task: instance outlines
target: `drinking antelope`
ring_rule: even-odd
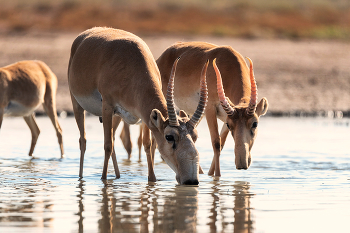
[[[257,89],[254,77],[252,61],[249,58],[250,66],[250,71],[247,66],[243,56],[229,46],[218,46],[213,44],[202,42],[180,42],[171,46],[158,58],[157,62],[161,75],[163,86],[163,93],[165,92],[164,85],[168,82],[172,64],[177,57],[181,56],[181,61],[178,65],[175,83],[176,88],[174,93],[176,105],[191,115],[194,111],[199,98],[199,87],[193,84],[198,83],[198,78],[201,70],[198,68],[208,60],[213,63],[214,69],[210,67],[207,72],[208,92],[208,102],[205,112],[207,123],[210,131],[212,146],[214,151],[214,155],[212,163],[208,173],[210,175],[220,176],[220,166],[219,157],[229,131],[230,130],[235,142],[235,163],[237,169],[247,169],[251,163],[251,149],[257,134],[257,128],[260,116],[266,114],[268,107],[268,103],[266,98],[262,98],[257,105]],[[219,135],[217,118],[225,123]]]
[[[31,130],[32,138],[29,156],[32,156],[40,131],[36,123],[34,111],[42,104],[43,104],[44,109],[51,120],[55,128],[61,153],[61,158],[64,158],[64,153],[62,137],[62,130],[57,120],[56,103],[57,77],[43,61],[22,61],[0,68],[0,129],[3,120],[3,116],[22,116]]]
[[[108,159],[112,156],[116,177],[120,176],[113,144],[116,129],[122,119],[129,124],[135,124],[141,119],[143,123],[143,144],[147,156],[149,181],[156,181],[154,170],[154,154],[151,150],[150,130],[153,134],[160,152],[165,161],[176,172],[176,180],[181,184],[198,184],[199,156],[194,144],[197,138],[197,132],[195,128],[204,110],[207,97],[207,92],[205,76],[208,64],[204,67],[201,77],[201,99],[196,112],[190,120],[184,111],[180,111],[180,116],[176,116],[173,97],[174,79],[178,58],[174,60],[167,90],[167,99],[163,95],[159,70],[151,52],[145,42],[134,34],[118,29],[96,27],[83,32],[75,40],[72,45],[68,71],[68,78],[75,117],[80,133],[80,148],[81,152],[79,177],[82,177],[84,155],[86,147],[86,140],[84,122],[85,110],[95,115],[102,116],[104,132],[104,146],[105,154],[102,179],[106,179],[107,175]]]

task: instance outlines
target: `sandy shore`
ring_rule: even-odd
[[[204,41],[221,45],[230,45],[244,56],[248,56],[254,61],[255,71],[259,93],[259,99],[266,96],[270,105],[270,111],[276,113],[298,112],[302,111],[309,112],[336,110],[350,112],[350,43],[334,41],[308,41],[272,40],[260,39],[252,40],[232,38],[175,36],[169,37],[149,36],[145,37],[141,36],[149,46],[156,59],[166,48],[177,41]],[[32,33],[20,34],[0,35],[0,67],[4,66],[20,60],[36,59],[41,60],[48,64],[57,76],[59,81],[57,97],[57,105],[58,111],[72,111],[67,81],[67,69],[71,43],[79,33]]]

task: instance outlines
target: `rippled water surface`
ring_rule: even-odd
[[[147,183],[147,166],[144,152],[142,162],[138,161],[136,142],[138,126],[131,127],[134,146],[131,161],[126,160],[127,156],[118,137],[116,141],[116,150],[121,176],[120,180],[114,178],[113,166],[110,161],[108,180],[101,180],[103,161],[103,139],[102,126],[96,117],[87,117],[86,125],[87,135],[87,149],[85,157],[84,179],[78,180],[79,162],[78,131],[74,118],[59,119],[64,132],[64,143],[66,158],[61,159],[55,132],[48,118],[40,117],[37,121],[41,131],[33,159],[28,156],[31,136],[28,128],[22,118],[5,118],[0,133],[0,232],[270,232],[350,232],[350,119],[341,120],[306,118],[277,118],[261,117],[258,136],[252,151],[253,162],[251,167],[245,171],[235,169],[233,151],[233,139],[229,137],[221,156],[221,178],[216,178],[201,174],[199,187],[185,187],[177,185],[174,172],[161,160],[157,151],[156,158],[155,171],[158,181],[154,183]],[[201,165],[206,174],[209,168],[213,154],[205,119],[199,126],[199,138],[196,145],[201,155]]]

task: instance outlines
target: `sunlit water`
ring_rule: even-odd
[[[127,156],[118,137],[116,141],[116,151],[121,175],[121,179],[115,179],[112,163],[110,161],[108,180],[100,180],[103,163],[103,139],[102,126],[96,117],[86,117],[87,143],[83,180],[78,179],[79,162],[78,131],[74,118],[59,119],[64,132],[64,143],[66,158],[61,159],[56,136],[50,121],[47,117],[36,118],[41,132],[32,160],[27,154],[29,150],[31,136],[28,128],[22,118],[5,118],[0,133],[0,232],[269,232],[350,232],[350,119],[341,120],[309,118],[279,118],[261,117],[258,136],[252,151],[253,162],[251,167],[245,171],[234,169],[233,141],[230,136],[221,155],[221,178],[216,178],[201,174],[199,187],[188,187],[178,186],[173,172],[156,153],[155,171],[158,181],[154,183],[147,183],[147,166],[144,152],[142,162],[138,162],[136,139],[138,135],[138,126],[131,127],[134,146],[132,161],[126,161]],[[213,154],[205,119],[199,126],[199,138],[196,144],[201,156],[201,165],[206,173],[209,168]]]

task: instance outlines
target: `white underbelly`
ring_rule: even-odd
[[[27,116],[33,113],[35,109],[37,109],[38,108],[40,104],[34,107],[29,107],[25,106],[20,103],[16,101],[10,101],[8,105],[5,107],[4,111],[4,115],[7,116]]]
[[[88,96],[74,96],[77,101],[81,107],[90,113],[97,116],[102,116],[102,96],[97,89],[90,95]],[[134,124],[139,123],[140,119],[129,112],[124,108],[118,104],[116,103],[114,107],[114,114],[116,114],[123,118],[123,120],[129,124]]]
[[[90,95],[86,96],[80,96],[74,95],[74,96],[76,100],[83,109],[94,115],[98,116],[102,116],[102,97],[98,90],[94,90]]]

